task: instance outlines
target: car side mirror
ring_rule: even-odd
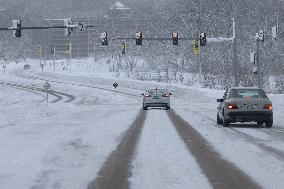
[[[225,101],[222,99],[216,99],[218,100],[216,101],[221,103]]]

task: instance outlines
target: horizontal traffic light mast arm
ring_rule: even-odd
[[[143,42],[144,40],[153,41],[159,41],[172,40],[172,38],[144,38],[143,36]],[[113,40],[136,40],[136,38],[115,38],[115,37],[111,40],[115,41]],[[178,40],[195,40],[198,38],[178,38]]]
[[[36,27],[38,26],[32,27],[27,27],[11,28],[13,27],[9,28],[0,28],[0,30],[4,31],[2,30],[4,30],[8,31],[6,30],[33,30],[44,29],[42,30],[47,29],[59,29],[63,28],[61,29],[70,28],[76,28],[79,26],[75,25],[73,25],[69,27],[67,26],[48,26],[44,27],[40,26]],[[88,26],[84,26],[87,28],[95,27],[92,25],[86,25]]]

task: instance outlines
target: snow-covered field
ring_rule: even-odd
[[[142,106],[142,99],[140,95],[146,88],[163,87],[170,89],[173,93],[172,109],[200,133],[224,159],[228,160],[242,170],[258,183],[265,188],[282,189],[284,184],[284,95],[269,94],[274,106],[274,126],[272,130],[264,128],[244,127],[223,128],[216,124],[216,99],[224,95],[222,91],[172,84],[138,81],[129,79],[123,74],[111,73],[103,63],[93,63],[89,60],[72,60],[71,70],[62,70],[62,65],[56,65],[55,72],[52,64],[47,63],[42,72],[38,61],[27,60],[27,62],[11,63],[7,66],[6,73],[1,72],[0,79],[0,188],[7,189],[30,188],[34,189],[55,188],[87,188],[90,182],[94,180],[99,170],[110,153],[115,149],[124,133],[135,119]],[[211,188],[210,184],[194,158],[186,149],[163,110],[149,110],[147,114],[145,123],[132,164],[132,176],[129,180],[132,188],[158,189],[171,188]],[[46,103],[46,94],[42,90],[43,84],[48,80],[54,93],[49,95],[49,103]],[[23,65],[31,63],[31,70],[24,70]],[[112,86],[113,82],[117,82],[119,86],[116,92]]]

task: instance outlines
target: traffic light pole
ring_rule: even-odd
[[[234,85],[235,87],[239,87],[239,65],[237,55],[237,42],[236,37],[233,42],[234,56],[233,70],[234,80]]]
[[[71,73],[71,68],[72,68],[71,64],[72,54],[72,43],[70,38],[70,55],[69,59],[70,63],[69,61],[70,67],[70,71]]]
[[[234,81],[234,85],[235,87],[239,87],[239,66],[238,57],[237,42],[236,33],[235,20],[236,19],[232,18],[233,24],[233,41],[234,57],[233,69]]]
[[[199,46],[198,60],[199,70],[199,81],[201,85],[202,82],[202,68],[201,55],[201,51],[200,40],[198,40]],[[200,36],[200,31],[199,34]]]
[[[55,63],[56,49],[54,45],[53,59],[53,66],[55,72]]]
[[[257,84],[260,89],[262,87],[261,82],[261,71],[260,66],[261,68],[260,59],[260,41],[259,37],[256,41],[257,45],[257,51],[256,55],[257,55],[256,59],[257,71]]]

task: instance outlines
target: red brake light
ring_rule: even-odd
[[[265,107],[264,105],[263,109],[272,110],[272,104],[265,104]]]
[[[229,103],[228,105],[228,109],[238,109],[237,105],[233,103]]]

